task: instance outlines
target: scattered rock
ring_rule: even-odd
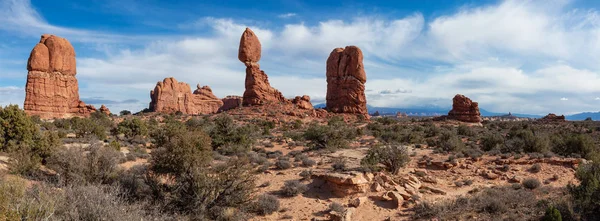
[[[349,200],[349,206],[355,207],[357,208],[361,205],[365,203],[368,199],[367,197],[359,197]]]
[[[332,51],[327,61],[326,75],[327,79],[327,88],[326,105],[328,110],[335,113],[346,113],[368,115],[366,103],[365,88],[365,84],[367,79],[363,64],[363,55],[361,50],[355,46],[348,46],[345,48],[337,48]]]
[[[394,191],[390,191],[386,193],[387,197],[388,197],[395,202],[396,206],[396,208],[400,208],[402,206],[404,199],[398,192]]]
[[[352,171],[354,172],[338,173],[317,173],[313,174],[313,179],[320,179],[325,181],[329,186],[334,194],[341,197],[347,196],[359,193],[366,193],[370,187],[370,183],[366,178],[363,173]]]
[[[499,178],[499,175],[495,173],[491,172],[486,172],[485,174],[484,172],[484,177],[491,180],[494,180]]]
[[[352,216],[355,211],[355,208],[346,208],[344,212],[340,213],[333,211],[330,212],[331,219],[334,221],[350,221],[352,220]]]
[[[464,122],[477,123],[482,121],[480,114],[479,108],[477,102],[473,102],[467,97],[458,93],[453,99],[453,106],[452,110],[448,114],[448,118]]]
[[[432,192],[433,193],[439,194],[442,195],[446,195],[447,193],[447,192],[439,188],[437,188],[429,186],[424,186],[423,188],[428,190]]]

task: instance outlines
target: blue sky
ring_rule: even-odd
[[[245,66],[237,60],[238,39],[246,26],[252,28],[263,44],[261,67],[269,76],[271,84],[288,97],[305,94],[310,95],[314,104],[324,102],[326,89],[325,62],[332,49],[354,44],[363,50],[367,75],[367,96],[369,105],[391,107],[438,106],[449,107],[453,96],[458,93],[464,94],[479,102],[481,107],[489,111],[540,114],[551,112],[562,114],[600,110],[600,2],[571,0],[517,1],[447,1],[443,0],[415,1],[241,1],[84,0],[80,1],[54,0],[0,0],[0,98],[0,105],[23,104],[27,57],[42,33],[50,33],[69,39],[76,50],[80,98],[94,105],[106,104],[114,113],[125,109],[136,111],[148,106],[150,92],[158,81],[171,76],[188,83],[195,89],[196,84],[209,85],[217,96],[242,95],[244,88]]]

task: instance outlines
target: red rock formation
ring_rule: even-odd
[[[99,111],[107,115],[110,115],[111,113],[109,109],[104,105],[101,105],[101,108],[100,106]]]
[[[539,120],[539,121],[550,122],[566,122],[566,119],[564,115],[557,116],[559,115],[555,115],[557,114],[550,113],[549,114],[540,119]]]
[[[457,94],[453,99],[453,106],[452,110],[448,114],[448,119],[451,119],[466,122],[477,123],[481,122],[481,118],[480,113],[477,102],[472,102],[472,100],[467,97],[463,95]]]
[[[306,95],[302,95],[304,96],[296,96],[292,101],[292,103],[296,105],[298,108],[303,109],[309,110],[314,108],[310,101],[310,97]]]
[[[241,107],[242,105],[243,98],[239,96],[228,96],[222,99],[223,105],[219,110],[219,112],[226,111],[236,108]]]
[[[45,34],[43,34],[39,43],[32,49],[27,66],[28,73],[26,87],[26,95],[24,105],[24,110],[30,115],[39,115],[42,119],[59,118],[78,116],[86,116],[97,110],[93,106],[87,105],[79,100],[78,86],[78,82],[76,78],[76,62],[74,49],[68,40],[57,36]]]
[[[247,106],[256,105],[261,105],[267,102],[289,102],[279,91],[271,86],[268,80],[268,76],[260,68],[258,62],[261,57],[261,44],[257,37],[251,29],[247,28],[241,36],[238,56],[239,60],[245,64],[246,68],[245,91],[243,97],[243,105]]]
[[[365,89],[366,75],[363,65],[363,56],[361,50],[355,46],[347,46],[345,49],[337,48],[332,51],[327,61],[327,68],[326,73],[328,86],[327,87],[326,105],[328,110],[335,113],[347,113],[368,115],[366,103]]]
[[[163,82],[158,82],[154,90],[152,90],[150,94],[151,98],[151,102],[149,108],[151,111],[163,113],[173,113],[180,112],[184,114],[207,114],[216,113],[223,104],[223,102],[214,95],[208,86],[201,87],[199,85],[193,94],[189,85],[183,82],[179,82],[171,77],[163,79]]]

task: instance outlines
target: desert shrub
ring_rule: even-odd
[[[24,111],[19,109],[17,105],[10,105],[4,108],[0,107],[0,151],[8,152],[12,159],[10,163],[12,172],[25,175],[31,175],[41,162],[51,155],[63,144],[56,132],[46,130],[42,131]]]
[[[311,177],[313,173],[311,170],[304,170],[299,174],[303,179],[307,179]]]
[[[25,180],[15,177],[0,177],[0,220],[43,220],[53,216],[56,210],[57,203],[59,203],[55,193],[50,192],[49,189],[35,184],[32,188],[27,188]]]
[[[275,165],[278,169],[282,170],[291,168],[293,166],[291,162],[286,158],[281,158],[276,161]]]
[[[209,130],[209,134],[212,140],[212,145],[213,149],[217,150],[223,154],[230,155],[251,150],[253,144],[255,143],[258,131],[255,125],[251,124],[240,126],[235,123],[232,117],[226,114],[221,114],[214,119],[212,127]],[[224,147],[232,147],[232,146],[237,148],[221,148]]]
[[[0,150],[5,151],[10,150],[11,146],[15,147],[22,144],[25,145],[32,145],[33,143],[34,136],[38,133],[38,129],[33,121],[24,111],[19,109],[17,105],[10,105],[3,108],[0,106]]]
[[[528,189],[534,189],[538,188],[541,184],[541,183],[538,179],[534,178],[527,178],[522,181],[523,188],[524,187]]]
[[[116,179],[118,171],[118,164],[123,154],[111,148],[98,145],[93,145],[89,147],[88,153],[84,153],[83,149],[79,147],[63,148],[51,157],[48,160],[47,166],[55,171],[60,175],[58,177],[61,184],[66,185],[86,184],[91,183],[91,184],[110,183]]]
[[[600,211],[600,163],[595,162],[592,163],[581,165],[578,169],[576,173],[576,178],[580,181],[580,185],[574,185],[570,184],[568,187],[570,194],[573,198],[574,205],[579,209],[584,217],[590,218],[592,221],[594,217],[597,218],[597,211]]]
[[[116,130],[117,134],[124,134],[126,138],[131,138],[137,136],[144,136],[148,135],[148,129],[146,124],[147,123],[142,120],[138,118],[130,118],[124,120],[118,124]]]
[[[537,173],[541,171],[542,167],[540,164],[537,163],[533,165],[529,168],[529,171],[533,173]]]
[[[452,132],[443,132],[440,137],[440,140],[438,145],[442,150],[447,151],[460,151],[465,148],[465,146],[461,139]]]
[[[332,167],[334,171],[345,171],[347,168],[346,162],[347,163],[346,159],[342,158],[334,158],[332,162]]]
[[[309,146],[314,149],[326,149],[330,151],[334,151],[341,148],[347,148],[349,141],[355,138],[358,134],[356,129],[347,125],[345,122],[338,120],[333,119],[329,121],[328,125],[324,125],[312,124],[308,127],[303,136],[306,140],[310,141]]]
[[[562,217],[560,211],[554,207],[553,206],[549,206],[546,210],[546,211],[543,217],[542,216],[542,221],[562,221]]]
[[[473,219],[473,215],[477,215],[477,219],[484,220],[536,220],[540,218],[545,208],[541,208],[537,206],[538,200],[533,192],[521,189],[517,190],[504,187],[498,188],[488,188],[463,197],[458,197],[452,200],[440,201],[435,203],[427,202],[418,203],[415,207],[412,218],[416,220],[429,220],[435,218],[441,220],[469,220]]]
[[[151,159],[152,170],[161,173],[177,175],[182,173],[191,168],[206,166],[210,161],[212,157],[212,150],[210,144],[210,137],[201,131],[190,131],[178,129],[173,129],[175,133],[167,132],[165,140],[157,141],[156,144],[158,148],[155,151],[151,152],[152,160]]]
[[[316,161],[307,157],[307,158],[302,159],[302,165],[305,167],[311,167],[315,165],[316,165]]]
[[[547,138],[539,134],[534,134],[532,130],[528,129],[523,129],[519,130],[511,130],[509,134],[509,138],[506,143],[505,147],[502,150],[502,152],[517,152],[515,153],[525,152],[529,153],[536,152],[540,153],[545,152],[549,149],[549,144]]]
[[[592,159],[595,153],[600,151],[596,146],[593,139],[589,135],[585,134],[555,134],[552,138],[552,152],[565,156],[579,155],[587,159]]]
[[[170,204],[174,206],[176,210],[189,215],[194,219],[218,219],[231,209],[236,210],[249,206],[252,200],[252,194],[255,187],[255,178],[250,172],[250,168],[247,161],[240,159],[231,159],[225,163],[214,166],[214,168],[192,167],[176,178],[173,187],[173,191],[170,200]]]
[[[308,187],[304,184],[297,180],[289,180],[285,182],[284,185],[281,190],[281,194],[288,197],[292,197],[303,193],[307,191],[308,189]]]
[[[129,204],[122,196],[120,189],[109,186],[101,186],[89,185],[87,186],[80,186],[66,187],[64,191],[64,197],[61,204],[57,208],[55,216],[58,220],[137,220],[150,219],[150,217],[146,217],[144,209],[141,205],[133,204]]]
[[[457,129],[457,133],[458,135],[467,136],[473,136],[475,135],[475,131],[474,131],[468,126],[462,124],[460,125],[459,125]]]
[[[260,215],[269,215],[279,210],[280,206],[280,203],[278,198],[272,195],[267,194],[263,194],[258,197],[258,199],[253,204],[253,211]]]
[[[410,157],[408,155],[406,146],[394,145],[389,145],[387,146],[377,146],[373,147],[368,151],[366,156],[361,160],[361,165],[372,168],[380,164],[384,165],[389,172],[395,174],[410,161]]]
[[[499,148],[504,144],[504,138],[501,134],[492,132],[493,133],[488,133],[481,139],[482,150],[487,151],[488,151]]]
[[[337,202],[331,202],[333,203],[329,204],[329,211],[340,213],[340,214],[344,212],[345,211],[345,207],[341,204]]]
[[[131,115],[132,114],[131,111],[127,110],[122,110],[121,112],[120,110],[120,115],[123,116]]]
[[[107,134],[106,132],[107,128],[100,124],[98,124],[90,119],[91,118],[83,118],[75,117],[70,119],[71,123],[71,129],[74,130],[76,137],[81,138],[89,137],[94,135],[97,139],[102,140],[106,139]]]
[[[129,199],[135,201],[141,201],[145,199],[151,199],[154,197],[159,198],[159,196],[155,196],[155,188],[158,182],[149,173],[149,168],[145,165],[137,165],[130,168],[129,170],[120,172],[118,181],[118,185],[123,194]]]
[[[441,131],[438,127],[431,123],[427,124],[425,126],[424,134],[425,132],[425,137],[429,138],[430,137],[434,137],[438,135]]]

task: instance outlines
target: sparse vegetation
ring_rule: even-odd
[[[304,184],[297,180],[289,180],[284,183],[284,185],[281,190],[282,195],[289,197],[292,197],[303,193],[307,191],[308,189],[308,187]]]
[[[388,145],[386,146],[380,146],[372,147],[368,152],[366,156],[361,161],[361,165],[365,166],[369,168],[376,168],[379,163],[385,166],[387,170],[394,174],[395,174],[410,161],[410,157],[408,155],[406,146],[394,145]]]

